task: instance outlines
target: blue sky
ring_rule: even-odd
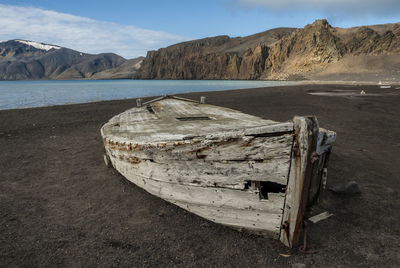
[[[169,0],[125,1],[121,0],[107,1],[99,0],[95,1],[73,0],[66,1],[46,0],[25,1],[21,0],[11,1],[0,1],[0,40],[17,39],[25,39],[49,43],[63,46],[89,53],[114,52],[128,58],[144,55],[147,50],[156,49],[182,41],[218,35],[243,36],[259,32],[276,27],[303,27],[316,19],[325,18],[335,27],[345,27],[396,22],[400,22],[400,0],[217,0],[211,1],[207,0],[197,1]]]

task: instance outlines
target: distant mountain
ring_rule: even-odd
[[[350,28],[334,28],[325,20],[318,20],[302,28],[278,28],[245,37],[218,36],[185,42],[148,52],[146,57],[128,60],[112,53],[92,55],[53,45],[24,40],[12,40],[0,43],[0,80],[61,79],[124,79],[228,79],[315,80],[400,81],[400,23],[366,26]]]
[[[142,58],[127,60],[113,53],[105,53],[94,55],[80,52],[54,45],[44,44],[36,42],[24,40],[12,40],[0,43],[0,80],[23,80],[46,79],[102,79],[131,78],[140,65]]]
[[[400,81],[400,23],[349,28],[334,28],[325,20],[318,20],[311,24],[299,29],[289,28],[279,28],[246,37],[231,38],[227,36],[220,36],[180,43],[154,51],[149,51],[140,68],[135,74],[135,78],[146,79],[259,79],[292,80],[314,79],[321,80],[375,80],[379,79]]]

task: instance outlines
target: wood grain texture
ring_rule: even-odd
[[[214,187],[204,187],[172,183],[154,180],[143,176],[138,175],[129,163],[120,161],[115,158],[111,158],[112,163],[119,172],[129,180],[150,193],[179,206],[197,215],[214,222],[238,228],[243,228],[260,232],[276,238],[279,237],[279,230],[283,211],[284,197],[284,193],[269,194],[268,200],[260,200],[258,192],[250,190],[238,190]]]
[[[286,191],[286,196],[282,221],[282,226],[280,236],[280,241],[290,248],[296,245],[302,232],[302,222],[308,198],[308,191],[312,174],[313,166],[311,162],[311,154],[316,151],[318,135],[318,123],[315,117],[312,116],[308,117],[296,117],[293,119],[295,132],[295,137],[293,145],[289,176]]]
[[[231,109],[205,104],[201,104],[170,98],[166,98],[149,104],[144,106],[130,109],[110,119],[110,121],[103,126],[101,131],[103,138],[120,143],[130,142],[141,144],[181,140],[196,136],[201,136],[217,134],[224,131],[228,136],[236,135],[241,136],[246,131],[254,132],[259,131],[262,133],[269,132],[262,129],[274,124],[270,131],[277,132],[281,129],[285,129],[289,130],[293,129],[291,123],[279,123],[271,120],[267,120],[254,116],[245,114]],[[209,117],[211,120],[180,121],[176,118],[183,118],[184,117]],[[232,131],[231,135],[228,131]]]
[[[110,140],[105,140],[105,145],[111,149],[123,152],[129,152],[130,156],[145,159],[150,159],[161,162],[165,161],[174,160],[188,161],[202,159],[206,161],[220,161],[224,160],[228,161],[243,160],[259,160],[279,158],[283,155],[290,154],[290,149],[293,138],[293,134],[284,134],[274,137],[240,136],[237,135],[233,138],[229,136],[210,139],[203,137],[198,137],[194,139],[179,140],[173,141],[153,143],[139,144],[132,142],[121,143]]]
[[[206,187],[178,184],[171,182],[158,181],[151,178],[138,175],[132,168],[132,164],[111,157],[111,161],[113,165],[121,174],[134,183],[152,194],[167,200],[171,201],[191,203],[201,205],[232,208],[267,211],[273,213],[282,213],[284,198],[284,193],[272,194],[272,193],[268,196],[268,200],[260,200],[258,191],[253,191],[249,189],[245,190],[241,190],[215,187]]]
[[[271,181],[286,185],[290,158],[290,153],[293,135],[286,134],[278,137],[255,137],[247,136],[230,140],[206,140],[192,143],[188,141],[181,143],[172,143],[161,146],[143,146],[139,148],[135,145],[128,144],[122,145],[113,144],[106,142],[105,147],[109,155],[112,155],[120,161],[124,161],[132,164],[132,168],[140,175],[162,181],[204,186],[214,186],[242,189],[247,181]]]
[[[174,204],[197,215],[217,223],[240,229],[245,229],[253,231],[257,233],[278,238],[279,236],[281,217],[282,219],[282,213],[274,213],[262,211],[237,209],[216,207],[214,206],[206,206],[188,203],[176,202],[175,200]]]
[[[307,207],[311,207],[313,205],[318,202],[319,198],[325,187],[327,178],[327,168],[331,151],[332,146],[336,138],[336,133],[319,127],[318,139],[317,144],[316,154],[314,157],[313,168],[308,195]]]
[[[321,155],[331,150],[332,146],[336,139],[336,133],[333,131],[327,130],[323,128],[319,128],[319,131],[317,145],[317,149],[316,151],[318,155]]]

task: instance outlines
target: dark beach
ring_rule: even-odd
[[[208,103],[236,109],[243,112],[278,121],[288,121],[295,115],[316,115],[322,127],[336,131],[338,136],[334,145],[328,172],[328,187],[342,182],[357,181],[361,194],[339,194],[326,190],[321,201],[313,210],[312,214],[327,211],[335,215],[309,227],[309,242],[318,252],[314,254],[303,254],[296,248],[290,250],[278,241],[241,232],[209,222],[147,193],[126,180],[114,169],[105,167],[103,159],[103,147],[99,128],[113,116],[135,105],[135,99],[29,109],[0,111],[0,266],[78,267],[195,266],[287,267],[293,264],[320,267],[352,267],[356,266],[400,267],[400,200],[400,155],[400,88],[385,89],[372,85],[299,85],[246,90],[184,94],[188,98],[198,99],[206,95]],[[335,91],[334,96],[309,95],[310,91]],[[365,95],[358,94],[365,90]]]

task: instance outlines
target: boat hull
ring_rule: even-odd
[[[253,127],[239,127],[235,129],[224,129],[213,132],[207,131],[197,135],[188,135],[188,125],[181,125],[181,132],[186,135],[171,135],[160,132],[162,128],[154,123],[158,116],[154,109],[166,110],[166,103],[155,102],[150,108],[151,114],[143,114],[143,109],[127,111],[128,115],[123,114],[110,120],[101,130],[105,147],[107,160],[127,179],[150,193],[193,213],[211,221],[233,227],[271,236],[282,241],[286,246],[293,247],[297,242],[302,232],[303,222],[306,210],[318,198],[326,179],[326,167],[331,146],[336,136],[334,132],[319,130],[318,123],[315,117],[295,117],[292,122],[280,123],[260,120],[264,125],[257,124]],[[133,124],[130,120],[124,129],[124,121],[138,114],[153,124],[151,128],[160,128],[159,132],[151,134],[152,140],[143,135],[136,139],[127,129]],[[225,118],[239,120],[241,116],[238,112],[222,108],[224,113],[230,114]],[[147,126],[138,126],[135,120],[135,132],[143,133]],[[245,115],[246,122],[257,122],[257,118]],[[185,112],[191,107],[185,104]]]
[[[248,129],[246,135],[235,133],[214,133],[212,137],[200,137],[183,141],[160,142],[156,144],[148,144],[118,143],[105,139],[106,152],[114,168],[129,180],[150,193],[166,200],[202,217],[214,222],[238,228],[251,230],[279,238],[285,195],[284,189],[287,182],[293,139],[292,123],[287,123],[279,126],[264,128],[260,133],[260,128]],[[265,183],[272,183],[275,188],[273,193],[267,189],[260,189]]]

